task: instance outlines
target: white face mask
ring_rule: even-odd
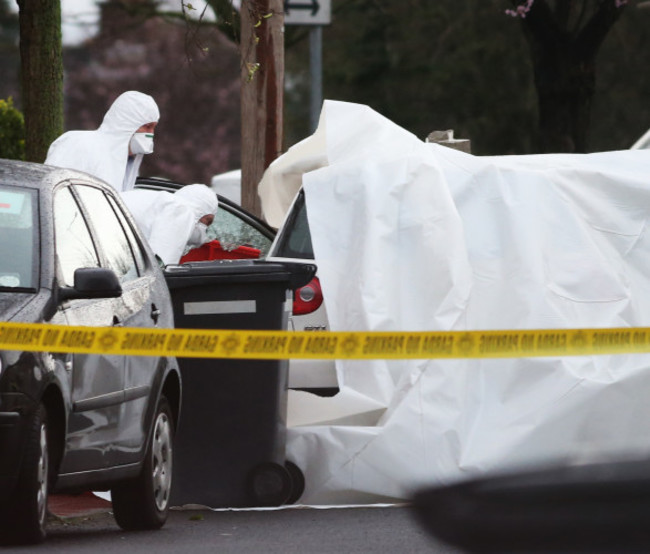
[[[130,149],[131,153],[135,155],[140,154],[149,154],[153,152],[154,148],[153,139],[155,134],[151,133],[135,133],[132,137],[129,144]]]
[[[207,225],[197,222],[187,242],[187,246],[192,247],[197,247],[202,245],[208,242],[207,229]]]

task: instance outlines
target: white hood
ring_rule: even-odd
[[[197,222],[203,215],[216,213],[218,208],[218,201],[216,195],[204,184],[194,184],[186,186],[172,194],[164,191],[136,190],[123,192],[122,197],[155,254],[159,256],[166,265],[178,263],[183,253],[193,229]]]
[[[50,147],[45,164],[74,169],[86,172],[105,181],[119,191],[133,189],[143,155],[136,155],[127,169],[129,141],[136,130],[144,124],[158,121],[160,116],[158,108],[152,97],[136,91],[127,91],[117,98],[106,113],[100,127],[94,131],[68,131],[55,140]]]

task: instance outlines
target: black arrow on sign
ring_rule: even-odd
[[[289,14],[291,9],[298,10],[311,10],[311,15],[314,16],[319,12],[320,6],[318,0],[311,0],[310,2],[300,3],[292,3],[291,4],[289,0],[285,0],[284,4],[284,8],[285,14]]]

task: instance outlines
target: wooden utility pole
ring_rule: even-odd
[[[27,161],[44,162],[49,146],[63,131],[63,75],[61,25],[61,9],[59,0],[19,0],[20,50],[21,66],[22,102],[25,124],[25,157]]]
[[[242,207],[261,217],[261,206],[257,191],[257,186],[262,177],[264,171],[282,152],[283,134],[284,27],[283,0],[243,0],[241,7],[241,77],[242,81],[241,104],[242,143],[241,154],[242,182]]]

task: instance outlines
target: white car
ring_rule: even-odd
[[[241,169],[237,169],[215,175],[212,177],[210,185],[213,190],[220,195],[229,199],[237,204],[241,205]]]
[[[631,149],[650,149],[650,128],[645,134],[634,143],[631,147]]]
[[[212,187],[218,195],[220,208],[213,223],[208,230],[208,236],[230,247],[244,245],[257,249],[260,257],[270,257],[279,261],[307,261],[314,259],[304,205],[304,193],[300,192],[288,214],[284,224],[278,233],[266,223],[245,210],[235,202],[221,195],[225,192],[219,187],[216,175],[212,182]],[[289,388],[303,390],[323,396],[330,396],[338,392],[338,387],[334,362],[321,360],[291,360],[289,368]],[[318,280],[316,277],[312,282],[298,290],[294,293],[293,313],[290,318],[289,329],[296,330],[328,330],[327,319]],[[139,177],[135,187],[153,190],[165,190],[172,192],[183,186],[183,184],[155,177]],[[225,175],[231,180],[236,171]],[[231,250],[230,254],[235,254],[236,250]]]
[[[300,190],[293,202],[269,250],[266,260],[279,261],[288,261],[315,262],[305,205],[304,191]],[[334,360],[292,359],[289,368],[289,388],[304,390],[323,396],[331,396],[339,392]],[[329,331],[328,319],[319,280],[317,275],[310,283],[296,291],[294,298],[293,313],[290,318],[289,329],[297,331]]]

